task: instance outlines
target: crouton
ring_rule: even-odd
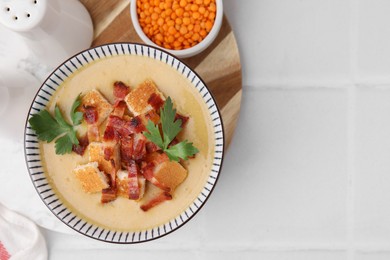
[[[125,101],[129,109],[133,114],[135,116],[146,113],[155,108],[150,104],[148,103],[149,99],[154,93],[156,97],[160,97],[163,102],[165,99],[163,95],[157,88],[153,81],[149,80],[147,80],[141,84],[136,88],[129,93],[125,98]]]
[[[119,170],[121,166],[120,153],[120,147],[118,143],[112,142],[98,143],[100,142],[93,142],[89,144],[89,162],[97,162],[99,169],[103,171],[107,174],[111,174],[115,173]]]
[[[98,90],[93,89],[85,94],[82,98],[82,102],[81,102],[83,107],[92,107],[96,108],[97,116],[96,120],[96,124],[99,125],[109,116],[113,109],[112,105],[104,98]]]
[[[99,128],[98,126],[94,124],[95,125],[87,125],[87,135],[89,142],[96,142],[100,141],[100,133]]]
[[[109,187],[108,180],[104,173],[102,172],[98,169],[98,163],[96,162],[91,162],[84,165],[77,166],[73,171],[76,177],[80,182],[84,191],[88,193],[92,193],[101,192],[103,188],[104,189]]]
[[[187,178],[187,171],[180,163],[173,161],[165,161],[164,163],[158,164],[154,170],[154,178],[165,187],[169,187],[171,191],[172,191]]]

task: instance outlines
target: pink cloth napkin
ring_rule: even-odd
[[[32,221],[8,209],[1,204],[0,205],[0,260],[22,260],[26,259],[43,260],[47,260],[47,250],[44,238],[37,227]]]

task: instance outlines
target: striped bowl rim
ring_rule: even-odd
[[[139,243],[153,240],[164,236],[176,230],[185,224],[200,210],[212,193],[218,180],[223,161],[225,144],[223,123],[220,111],[213,96],[200,76],[182,61],[165,51],[158,48],[143,44],[129,43],[124,42],[107,44],[88,49],[73,56],[64,62],[51,73],[41,86],[34,98],[29,110],[25,125],[24,146],[25,158],[29,175],[36,190],[41,199],[50,211],[60,220],[69,227],[85,236],[105,242],[125,244]],[[89,222],[67,208],[51,187],[47,179],[42,166],[38,140],[28,121],[32,116],[45,108],[51,97],[63,81],[79,69],[94,61],[120,55],[134,55],[147,57],[164,62],[179,72],[191,82],[191,87],[195,88],[201,95],[203,100],[206,104],[212,121],[214,131],[215,145],[212,167],[207,180],[202,190],[194,201],[179,215],[167,222],[154,228],[138,231],[120,231],[104,228]]]

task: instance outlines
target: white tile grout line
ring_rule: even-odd
[[[360,80],[342,81],[320,81],[321,83],[310,80],[303,81],[294,81],[288,82],[284,80],[282,81],[268,81],[270,80],[264,81],[260,80],[255,84],[245,84],[243,87],[243,91],[269,90],[311,90],[324,89],[345,90],[354,87],[357,89],[387,90],[390,90],[390,79],[388,80],[368,80],[364,81]]]
[[[293,79],[257,79],[256,81],[249,84],[245,84],[246,87],[250,89],[255,89],[259,88],[264,89],[305,89],[309,88],[312,89],[321,88],[319,89],[326,88],[334,89],[341,88],[346,88],[354,83],[350,80],[346,79],[337,79],[333,80],[325,79]],[[390,79],[389,84],[390,86]]]
[[[347,201],[346,199],[347,207],[347,260],[354,260],[356,252],[355,243],[355,191],[356,163],[355,151],[356,147],[355,143],[356,137],[355,133],[356,127],[356,86],[358,70],[358,54],[359,20],[359,5],[358,0],[350,0],[350,11],[351,9],[350,18],[350,71],[352,80],[355,84],[348,88],[348,101],[347,124],[348,128],[347,133],[347,150],[348,154],[347,161]]]
[[[347,206],[347,224],[347,244],[348,260],[353,260],[355,253],[355,231],[355,177],[356,173],[355,160],[355,136],[356,96],[356,86],[351,86],[348,90],[348,101],[347,124],[347,165],[347,196],[346,200]]]
[[[314,86],[309,84],[305,85],[301,85],[297,86],[293,85],[287,85],[289,86],[283,85],[274,86],[268,85],[259,85],[255,86],[249,85],[244,85],[242,88],[243,92],[247,92],[266,91],[302,91],[300,90],[309,91],[323,90],[336,91],[347,91],[349,87],[353,86],[353,84],[351,83],[347,85],[341,85],[337,87]],[[385,89],[387,88],[382,88]]]

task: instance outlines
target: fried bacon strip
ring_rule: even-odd
[[[119,140],[119,136],[118,136],[116,131],[115,130],[112,126],[107,126],[105,131],[104,133],[103,140],[106,141],[117,141]]]
[[[158,124],[160,117],[155,110],[151,110],[145,114],[139,115],[139,116],[141,119],[142,123],[146,126],[149,120],[153,122],[154,124]]]
[[[141,209],[146,212],[147,211],[155,206],[159,205],[160,204],[165,201],[170,200],[172,199],[172,195],[165,191],[155,197],[145,204],[141,205]]]
[[[134,131],[134,133],[141,133],[146,130],[146,128],[143,124],[140,117],[138,116],[134,117],[130,120],[130,126],[129,126],[132,131]]]
[[[146,139],[144,135],[142,134],[133,134],[129,136],[124,138],[121,138],[121,160],[124,162],[129,164],[129,162],[133,160],[137,161],[141,160],[145,157],[147,153],[146,148]]]
[[[134,160],[140,160],[144,158],[146,154],[146,137],[142,134],[137,134],[135,135],[134,135],[133,154],[133,156],[132,156]]]
[[[183,128],[189,119],[189,117],[187,116],[182,115],[178,113],[176,113],[175,117],[175,121],[179,119],[180,119],[182,123],[181,122],[181,127]]]
[[[98,112],[96,108],[92,106],[85,106],[83,107],[84,113],[84,118],[87,124],[96,124],[98,120]]]
[[[79,138],[79,144],[77,145],[73,145],[71,150],[77,154],[82,155],[80,156],[84,155],[85,151],[87,148],[89,144],[88,136],[87,134]]]
[[[115,104],[120,101],[122,101],[125,99],[126,95],[130,93],[130,87],[126,85],[122,82],[120,81],[116,81],[114,84],[113,92],[115,99]]]
[[[126,120],[114,115],[110,115],[107,122],[107,127],[110,131],[114,130],[121,137],[126,137],[132,134],[136,133],[140,133],[146,130],[145,126],[142,123],[140,118],[138,117],[133,117],[130,121]],[[112,135],[107,135],[109,136],[113,135],[111,134]]]
[[[161,96],[155,93],[152,93],[149,98],[148,100],[148,104],[149,104],[155,109],[153,110],[159,111],[162,106],[164,105],[164,100],[160,97]]]
[[[83,107],[84,114],[83,116],[87,124],[87,133],[88,139],[90,142],[99,141],[100,139],[99,129],[97,124],[98,120],[98,113],[96,108],[92,106],[87,106]]]
[[[140,173],[139,172],[139,168],[135,161],[133,160],[132,160],[129,165],[128,167],[128,171],[129,189],[129,199],[136,200],[138,200],[140,197],[140,187],[138,177]]]
[[[120,101],[116,103],[115,103],[113,111],[112,110],[111,115],[116,116],[120,118],[124,117],[125,111],[127,107],[126,103],[124,101]]]
[[[148,141],[147,141],[145,145],[146,149],[146,152],[149,154],[160,150],[162,149],[155,144],[155,143]]]
[[[107,203],[112,201],[116,199],[117,195],[117,191],[116,188],[109,187],[109,188],[104,189],[102,190],[101,203]]]
[[[128,163],[132,160],[134,139],[133,136],[127,136],[129,137],[122,138],[121,141],[121,158],[122,162]]]

